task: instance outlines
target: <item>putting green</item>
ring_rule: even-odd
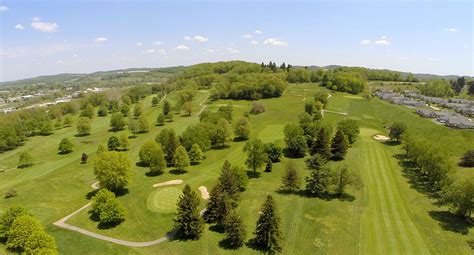
[[[151,192],[147,198],[147,208],[152,211],[160,213],[174,213],[176,210],[176,204],[179,197],[182,192],[182,190],[176,187],[164,187],[162,188],[158,188]]]

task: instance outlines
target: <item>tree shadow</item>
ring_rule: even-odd
[[[177,169],[173,169],[169,171],[169,173],[175,175],[179,175],[187,173],[187,171],[185,170],[182,171]]]
[[[469,232],[469,228],[472,227],[472,224],[468,223],[463,217],[456,215],[448,211],[429,211],[429,214],[433,219],[438,221],[443,230],[447,230],[450,231],[464,235],[467,235]]]
[[[302,197],[309,198],[318,198],[322,200],[329,201],[335,200],[336,199],[340,201],[351,202],[355,201],[356,197],[352,195],[345,192],[341,194],[332,194],[328,193],[324,194],[312,194],[305,190],[300,190],[294,193]]]
[[[121,221],[106,223],[99,223],[97,226],[98,229],[102,229],[102,230],[106,229],[110,229],[115,227],[119,225],[126,220],[121,220]]]
[[[304,155],[299,155],[295,154],[287,149],[288,148],[284,148],[283,151],[283,155],[288,158],[294,158],[292,159],[300,158],[304,158]]]
[[[25,164],[17,166],[18,169],[22,169],[30,167],[34,165],[35,164]]]
[[[233,142],[241,142],[249,140],[247,139],[249,138],[235,137],[233,140]]]
[[[222,239],[222,240],[218,242],[219,247],[225,250],[236,250],[240,248],[240,246],[231,245],[230,240],[226,238],[227,239]]]
[[[472,240],[468,240],[467,242],[471,249],[474,250],[474,239],[470,239]]]
[[[214,225],[210,225],[208,229],[213,232],[219,233],[223,234],[221,233],[225,233],[225,231],[224,226],[222,226],[219,224],[212,224]]]
[[[259,172],[252,171],[248,170],[247,172],[246,170],[246,173],[249,179],[259,178],[261,175],[261,173]]]
[[[127,188],[123,188],[121,189],[120,189],[112,191],[117,197],[120,197],[128,194],[129,193],[129,189]]]
[[[221,150],[225,149],[230,148],[230,145],[226,144],[222,145],[215,145],[211,148],[214,150]]]
[[[112,133],[118,132],[124,130],[123,128],[121,129],[117,129],[111,128],[106,131],[110,132],[114,132]]]
[[[89,200],[93,198],[96,194],[98,191],[98,189],[95,189],[91,191],[86,194],[86,198]]]
[[[389,146],[397,146],[401,144],[401,143],[395,140],[390,140],[382,142],[382,144]]]
[[[135,135],[131,135],[127,137],[130,139],[134,139],[138,137]]]
[[[76,134],[73,136],[78,137],[83,137],[91,135],[89,133],[85,133],[83,134]]]
[[[139,161],[138,163],[137,161],[135,165],[138,167],[149,167],[149,165],[144,163],[144,162]]]
[[[157,172],[155,171],[150,171],[144,174],[148,177],[154,177],[162,175],[164,172],[162,171]]]
[[[193,166],[201,164],[201,162],[191,162],[190,165]]]
[[[56,154],[61,155],[65,155],[70,153],[73,151],[66,151],[64,152],[59,152]]]

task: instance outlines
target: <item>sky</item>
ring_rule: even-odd
[[[345,65],[423,73],[469,75],[474,76],[473,30],[474,22],[472,1],[286,1],[282,0],[268,1],[118,1],[106,0],[98,1],[24,0],[6,1],[0,0],[0,81],[5,81],[61,73],[82,73],[136,67],[162,67],[228,60],[242,60],[256,62],[285,62],[294,65]]]

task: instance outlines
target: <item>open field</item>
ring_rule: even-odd
[[[473,254],[468,242],[474,239],[474,233],[467,226],[442,216],[446,209],[434,205],[436,201],[417,191],[405,176],[396,156],[402,152],[401,147],[383,143],[372,138],[376,134],[387,135],[384,127],[396,120],[405,122],[410,129],[450,149],[452,160],[456,161],[474,142],[474,132],[447,128],[415,115],[412,110],[375,99],[368,101],[360,97],[341,93],[332,93],[324,118],[333,125],[343,118],[352,118],[359,121],[361,128],[360,138],[352,147],[344,161],[330,164],[345,164],[361,175],[363,188],[348,190],[354,199],[326,201],[322,199],[276,193],[285,163],[291,160],[298,164],[300,175],[307,175],[304,165],[304,159],[285,159],[275,165],[271,173],[262,172],[259,178],[250,179],[247,190],[242,194],[239,210],[247,227],[247,238],[251,239],[260,206],[266,195],[273,194],[282,220],[282,231],[284,235],[283,254]],[[19,195],[13,198],[0,200],[0,213],[12,205],[21,205],[28,208],[43,222],[48,232],[55,236],[61,254],[225,254],[229,253],[254,254],[259,253],[245,246],[238,251],[226,250],[218,245],[225,235],[210,230],[208,224],[200,241],[169,241],[143,248],[132,248],[100,240],[57,227],[51,224],[87,204],[94,180],[92,159],[99,144],[104,143],[113,132],[108,132],[109,117],[94,117],[91,136],[75,137],[75,127],[60,129],[50,136],[29,138],[25,145],[15,150],[0,154],[0,169],[15,169],[4,173],[0,173],[0,192],[14,187]],[[129,193],[119,198],[126,207],[127,215],[125,222],[112,229],[98,229],[97,223],[90,220],[88,210],[83,210],[66,222],[95,233],[129,241],[143,242],[161,238],[172,229],[175,198],[186,183],[199,193],[198,187],[205,186],[210,190],[214,184],[225,159],[229,160],[232,164],[244,166],[245,155],[242,151],[245,142],[233,142],[226,149],[212,150],[205,153],[207,158],[200,164],[190,167],[187,172],[179,175],[167,172],[160,176],[150,177],[145,174],[149,169],[133,165],[133,182],[129,187]],[[275,142],[283,146],[283,129],[285,124],[297,121],[298,114],[303,112],[304,96],[308,99],[315,91],[323,89],[315,84],[289,85],[282,97],[262,100],[266,106],[267,111],[259,115],[251,115],[252,138],[259,138],[266,142]],[[194,100],[194,112],[191,117],[177,116],[163,127],[152,126],[151,131],[130,140],[130,150],[126,152],[133,163],[138,162],[138,151],[142,144],[155,136],[162,128],[174,128],[179,135],[188,125],[199,121],[197,113],[208,96],[209,91],[200,91]],[[35,159],[35,166],[24,169],[16,169],[18,151],[29,150]],[[57,155],[57,146],[61,139],[67,137],[74,142],[74,152],[67,155]],[[146,117],[153,124],[162,107],[151,107],[151,96],[144,101]],[[249,109],[250,101],[232,101],[234,106],[234,121]],[[460,178],[474,178],[474,169],[459,169],[456,174]],[[169,181],[182,178],[183,184],[153,188],[153,184]],[[207,106],[213,111],[231,100],[219,100]],[[90,156],[88,164],[80,165],[80,156],[84,151]],[[175,97],[173,93],[168,98],[172,103]],[[205,207],[205,200],[201,198],[201,208]],[[344,116],[330,111],[349,113]],[[0,253],[4,252],[4,247],[0,247]]]

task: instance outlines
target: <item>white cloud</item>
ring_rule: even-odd
[[[239,54],[240,52],[241,51],[231,48],[226,48],[227,51],[232,54]]]
[[[213,53],[217,51],[213,49],[212,49],[208,49],[207,52],[209,53]]]
[[[154,41],[153,44],[158,45],[163,45],[164,43],[160,41]]]
[[[196,35],[192,37],[190,36],[185,36],[184,39],[190,41],[203,42],[207,42],[208,40],[208,38],[203,36],[197,35]]]
[[[380,39],[375,41],[375,44],[380,45],[391,45],[391,38],[390,38],[386,36],[382,36]]]
[[[158,52],[158,54],[165,55],[167,53],[165,49],[160,49],[156,52]]]
[[[249,34],[244,34],[246,35],[242,35],[242,38],[252,38],[253,36]]]
[[[138,42],[137,41],[136,46],[140,47],[144,45],[143,44],[142,42]]]
[[[456,28],[450,27],[452,28],[447,28],[443,29],[444,31],[449,32],[458,32],[460,31]]]
[[[257,34],[261,34],[264,33],[260,30],[257,30],[253,33]]]
[[[250,44],[256,45],[260,42],[253,40],[249,42],[251,43]]]
[[[441,60],[439,58],[431,57],[430,57],[426,60],[433,62],[438,62]]]
[[[174,49],[178,50],[182,50],[186,51],[190,49],[188,46],[184,45],[179,45]]]
[[[279,40],[280,39],[274,38],[268,38],[270,39],[266,39],[263,43],[264,45],[281,46],[287,46],[288,44],[287,42]]]
[[[56,22],[42,22],[40,17],[33,17],[31,25],[32,28],[39,31],[44,32],[52,33],[57,31],[59,27]]]
[[[78,54],[74,54],[71,56],[75,57],[78,57]]]
[[[107,40],[107,38],[105,37],[97,37],[95,40],[95,42],[100,43],[106,42]]]
[[[359,43],[365,45],[367,44],[370,44],[370,40],[363,40]]]
[[[145,53],[153,53],[157,50],[153,49],[148,49],[146,50],[142,51]]]
[[[467,45],[463,45],[464,48],[470,48],[470,46],[466,44]]]
[[[59,64],[63,64],[63,61],[61,60],[57,60],[56,63]]]
[[[14,28],[18,30],[22,30],[26,28],[21,24],[17,24],[17,26],[16,24]]]
[[[0,12],[4,12],[8,10],[10,9],[8,7],[4,5],[0,5]]]

